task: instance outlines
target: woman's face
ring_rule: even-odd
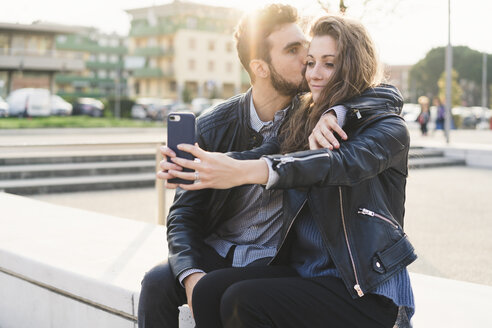
[[[321,93],[335,69],[335,55],[337,51],[337,45],[335,39],[327,34],[323,36],[315,36],[311,42],[306,59],[306,71],[305,76],[312,94],[314,102],[318,100]]]

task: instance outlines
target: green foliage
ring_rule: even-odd
[[[135,101],[129,98],[121,98],[120,101],[120,117],[123,118],[131,118],[131,109],[132,107],[135,103]],[[110,98],[109,97],[107,111],[111,113],[114,118],[116,114],[115,111],[115,102],[116,102],[114,97]]]
[[[463,93],[468,101],[468,105],[480,105],[481,101],[480,88],[482,80],[482,53],[464,46],[457,46],[453,48],[453,67],[457,72],[459,77],[458,82],[463,87]],[[414,65],[410,71],[409,78],[410,90],[413,90],[417,96],[422,95],[434,96],[439,94],[439,90],[438,81],[441,75],[445,70],[445,47],[439,47],[430,50],[425,57]],[[487,76],[492,76],[492,64],[487,65]],[[488,54],[487,63],[492,63],[492,55]]]
[[[461,97],[463,93],[463,91],[458,82],[458,73],[456,70],[452,70],[451,79],[451,81],[452,107],[461,105]],[[446,72],[443,72],[440,77],[438,82],[439,92],[439,97],[444,100],[446,95]]]
[[[184,103],[191,103],[192,97],[190,90],[185,86],[182,91],[182,99]]]

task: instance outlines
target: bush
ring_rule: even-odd
[[[134,100],[127,98],[120,98],[120,117],[123,118],[131,118],[131,109],[135,102]],[[114,97],[108,99],[108,106],[107,108],[110,113],[111,111],[111,115],[114,116],[115,112],[115,102],[116,102]]]

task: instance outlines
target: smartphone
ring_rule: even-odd
[[[168,115],[167,122],[167,146],[173,150],[176,153],[177,157],[193,160],[194,158],[192,154],[176,149],[178,144],[195,144],[195,133],[196,129],[195,124],[195,115],[190,112],[173,112]],[[180,184],[191,184],[195,182],[178,178],[167,180],[171,183]],[[183,168],[183,172],[195,172],[191,169]],[[168,162],[172,162],[169,158]]]

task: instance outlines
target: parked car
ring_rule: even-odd
[[[197,116],[204,110],[210,107],[212,104],[211,100],[207,98],[196,98],[192,100],[191,105],[191,111]]]
[[[72,114],[73,106],[58,95],[52,95],[51,98],[51,114],[54,115],[64,116],[68,116]]]
[[[74,103],[72,114],[75,115],[86,115],[94,117],[100,117],[103,115],[104,105],[101,101],[93,98],[78,98],[75,104]]]
[[[9,116],[49,116],[51,113],[51,109],[50,105],[51,101],[49,90],[45,89],[31,88],[24,88],[12,91],[6,100],[9,106]]]
[[[205,108],[196,114],[198,116],[202,115],[210,111],[217,105],[225,101],[224,99],[214,98],[215,99],[211,99],[211,104],[210,106]]]
[[[142,98],[138,98],[133,106],[132,105],[131,114],[132,118],[139,119],[143,119],[158,120],[162,121],[172,109],[175,104],[175,101],[171,99],[165,99],[157,98],[146,97]]]
[[[7,117],[9,114],[9,106],[7,102],[1,97],[0,98],[0,117]]]

